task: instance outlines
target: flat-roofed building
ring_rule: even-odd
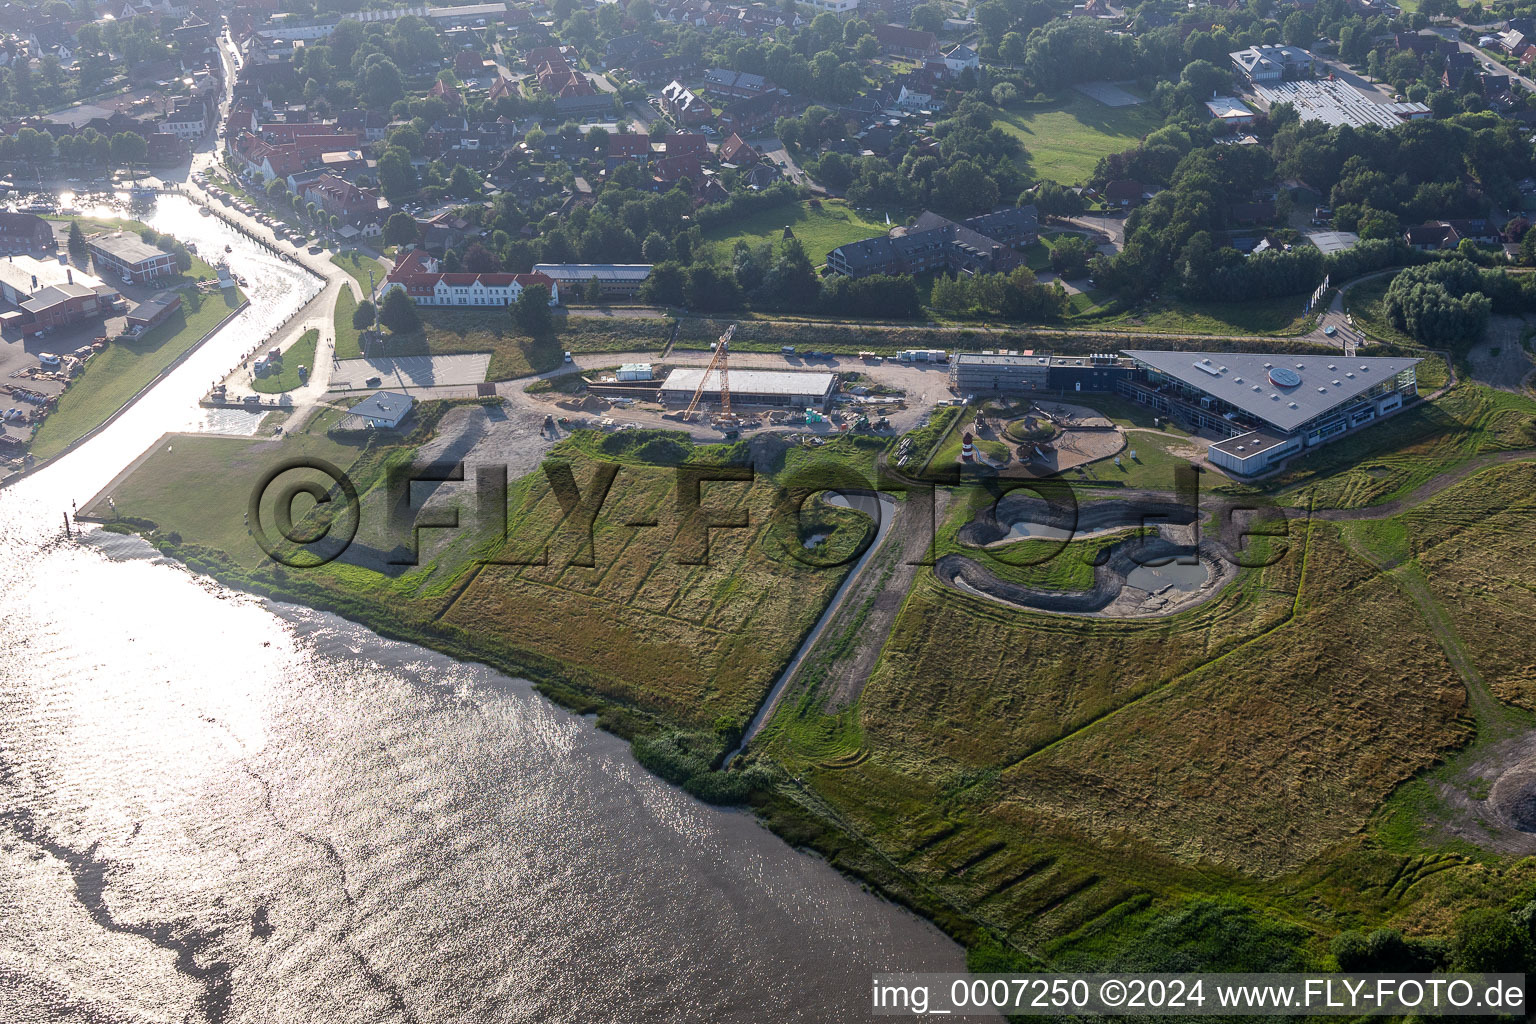
[[[102,284],[99,279],[88,273],[52,258],[39,259],[26,255],[16,255],[0,260],[0,296],[10,303],[19,306],[42,289],[54,286],[79,284],[95,290],[103,289],[115,297],[116,290]]]
[[[961,353],[956,356],[952,368],[952,379],[962,394],[979,394],[991,392],[1007,392],[1045,389],[1048,385],[1050,355],[1037,355],[1032,352],[1000,351],[1002,352]]]
[[[171,276],[178,273],[174,255],[144,242],[135,234],[120,231],[94,235],[87,238],[87,247],[93,258],[99,271],[108,271],[120,277],[127,283],[142,284],[163,276]]]
[[[603,296],[634,296],[652,271],[652,264],[537,264],[532,271],[554,280],[567,295],[580,295],[587,282],[596,279]]]
[[[835,374],[828,372],[734,370],[728,375],[732,405],[757,405],[799,408],[815,407],[824,408],[831,399],[835,385]],[[720,404],[720,371],[701,368],[679,368],[671,371],[660,389],[660,399],[666,404],[686,406],[692,399],[702,380],[704,385],[701,401],[710,404]]]
[[[1213,118],[1232,128],[1250,125],[1257,119],[1257,114],[1238,98],[1229,96],[1218,96],[1204,103]]]
[[[959,353],[951,363],[951,379],[959,393],[970,395],[1047,390],[1058,392],[1113,392],[1121,378],[1130,376],[1133,363],[1112,353],[1081,356],[1069,356],[1011,351],[988,352],[978,353]]]
[[[370,396],[352,407],[338,426],[343,430],[364,430],[373,429],[396,430],[410,414],[415,404],[414,398],[405,394],[382,391]]]
[[[1398,409],[1417,395],[1416,370],[1419,358],[1348,357],[1338,354],[1303,354],[1205,353],[1180,351],[1125,350],[1137,372],[1119,383],[1119,390],[1129,398],[1195,428],[1221,436],[1208,452],[1213,464],[1248,476],[1263,470],[1279,460],[1363,426]]]
[[[126,321],[129,328],[138,328],[140,332],[146,331],[162,323],[181,307],[182,298],[177,291],[165,290],[140,303],[127,314]]]

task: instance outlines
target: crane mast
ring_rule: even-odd
[[[730,405],[728,371],[728,345],[734,334],[736,325],[732,323],[720,337],[717,343],[714,355],[701,378],[698,386],[681,418],[684,423],[691,420],[700,403],[710,373],[718,369],[720,376],[721,404],[721,413],[717,420],[725,420],[732,424],[736,418],[731,414]]]

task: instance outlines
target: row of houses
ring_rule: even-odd
[[[398,256],[380,291],[381,296],[395,289],[402,289],[420,306],[502,307],[516,302],[528,286],[542,285],[549,289],[549,304],[553,306],[559,303],[559,283],[543,273],[450,273],[441,271],[440,262],[422,249],[413,249]]]

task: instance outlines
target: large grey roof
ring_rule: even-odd
[[[834,374],[827,372],[733,370],[730,374],[731,390],[745,394],[764,394],[798,396],[823,395],[832,388]],[[705,376],[704,368],[676,368],[671,371],[662,387],[662,391],[682,391],[692,394]],[[710,370],[707,376],[706,392],[719,391],[720,371]]]
[[[408,395],[381,391],[370,396],[352,407],[349,411],[350,415],[373,420],[397,420],[414,405],[414,399]]]
[[[1288,433],[1316,417],[1346,403],[1380,383],[1390,380],[1422,360],[1415,358],[1346,357],[1336,353],[1304,354],[1250,354],[1144,350],[1124,350],[1124,354],[1151,368],[1221,400],[1250,415]],[[1278,387],[1268,377],[1271,367],[1289,370],[1301,377],[1299,386]]]

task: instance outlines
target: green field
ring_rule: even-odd
[[[352,324],[352,317],[358,304],[350,289],[344,287],[339,291],[333,314],[333,323],[335,342],[335,359],[357,358],[361,357],[360,340],[360,333]]]
[[[513,379],[556,368],[563,362],[563,351],[584,352],[660,351],[671,331],[671,321],[660,317],[593,317],[556,315],[551,333],[536,338],[522,333],[505,310],[464,310],[423,307],[419,310],[424,328],[407,334],[386,333],[381,353],[388,356],[433,355],[491,352],[488,380]],[[344,358],[341,329],[345,320],[349,343],[355,350],[357,333],[350,328],[351,307],[344,292],[336,312],[338,358]]]
[[[252,386],[256,392],[273,394],[291,391],[302,385],[298,370],[301,365],[313,372],[319,330],[311,328],[304,333],[297,342],[282,354],[279,372],[254,378]]]
[[[112,342],[88,361],[85,368],[61,396],[57,406],[39,427],[29,450],[38,459],[51,458],[106,420],[181,355],[189,350],[245,300],[237,289],[219,290],[207,295],[191,288],[181,290],[182,304],[168,320],[136,339]]]
[[[783,229],[788,226],[801,243],[813,265],[821,265],[829,251],[842,244],[886,233],[890,228],[882,217],[857,211],[841,200],[809,200],[801,202],[790,202],[758,212],[729,224],[718,226],[705,233],[705,241],[713,244],[716,252],[729,253],[738,240],[753,244],[775,243],[782,238]]]
[[[373,286],[377,288],[391,268],[389,264],[373,258],[355,250],[332,254],[331,262],[343,269],[357,282],[360,293],[366,297],[369,293],[369,271],[373,271]]]
[[[323,435],[321,423],[288,442],[178,437],[114,487],[117,505],[169,553],[245,586],[338,611],[382,630],[533,678],[549,694],[631,740],[639,763],[705,799],[748,804],[775,831],[935,920],[970,949],[973,967],[1150,970],[1334,970],[1330,942],[1347,929],[1396,928],[1411,938],[1451,939],[1468,908],[1518,912],[1536,892],[1536,860],[1518,854],[1525,839],[1501,823],[1469,759],[1535,722],[1529,517],[1536,504],[1536,402],[1465,384],[1352,440],[1377,439],[1374,455],[1341,441],[1314,454],[1311,470],[1261,485],[1315,509],[1257,548],[1272,560],[1237,569],[1233,583],[1196,608],[1148,619],[1089,618],[1020,611],[944,585],[927,565],[914,562],[880,630],[862,627],[873,604],[846,604],[757,741],[725,771],[712,771],[847,571],[812,568],[799,558],[806,524],[773,513],[798,473],[816,465],[864,474],[884,442],[848,437],[817,450],[770,438],[707,447],[663,431],[575,432],[552,453],[585,493],[608,463],[612,487],[590,534],[570,527],[543,471],[515,482],[506,539],[469,534],[394,575],[366,561],[393,543],[379,525],[363,530],[366,552],[313,571],[285,574],[262,562],[239,520],[245,498],[219,483],[298,450],[353,467],[368,518],[383,520],[382,470],[408,457],[445,416],[486,416],[478,407],[422,408],[422,426],[403,446],[348,449]],[[1107,538],[1068,544],[1059,562],[1027,565],[1046,543],[1022,540],[979,555],[989,568],[1020,583],[1071,590],[1085,587]],[[744,516],[742,527],[710,530],[705,563],[676,523],[678,466],[737,466],[753,455],[753,481],[709,483],[700,494],[711,517]],[[1083,475],[1099,497],[1128,482],[1161,490],[1185,438],[1132,433],[1145,465],[1119,470],[1101,461]],[[1526,460],[1481,469],[1405,506],[1341,521],[1339,511],[1376,504],[1478,454],[1516,450]],[[983,486],[939,487],[936,523],[942,554],[962,523],[997,497]],[[853,513],[820,507],[808,523],[832,530],[827,549],[847,553],[868,530]],[[947,445],[965,414],[952,406],[912,433],[916,459]],[[834,665],[866,648],[872,656],[855,692],[827,692]],[[1146,412],[1106,397],[1106,415],[1145,426]],[[883,552],[871,562],[881,593],[900,566]],[[625,526],[653,518],[667,529]]]
[[[1085,183],[1102,157],[1134,147],[1147,135],[1161,126],[1161,119],[1149,104],[1112,108],[1073,90],[1048,106],[1028,106],[1023,109],[1004,111],[996,123],[1018,137],[1029,154],[1028,168],[1034,175],[1066,185]]]
[[[1351,287],[1345,292],[1344,301],[1345,308],[1353,318],[1355,326],[1372,339],[1394,345],[1417,346],[1418,342],[1392,324],[1385,313],[1384,302],[1385,293],[1394,279],[1395,274],[1385,274],[1359,283]]]
[[[1109,307],[1092,305],[1067,317],[1069,325],[1142,330],[1173,334],[1206,335],[1257,335],[1292,336],[1308,333],[1315,325],[1316,315],[1303,313],[1303,296],[1282,296],[1274,298],[1234,303],[1191,303],[1180,300],[1165,300],[1126,311],[1117,302]],[[1097,294],[1089,292],[1090,300]]]

